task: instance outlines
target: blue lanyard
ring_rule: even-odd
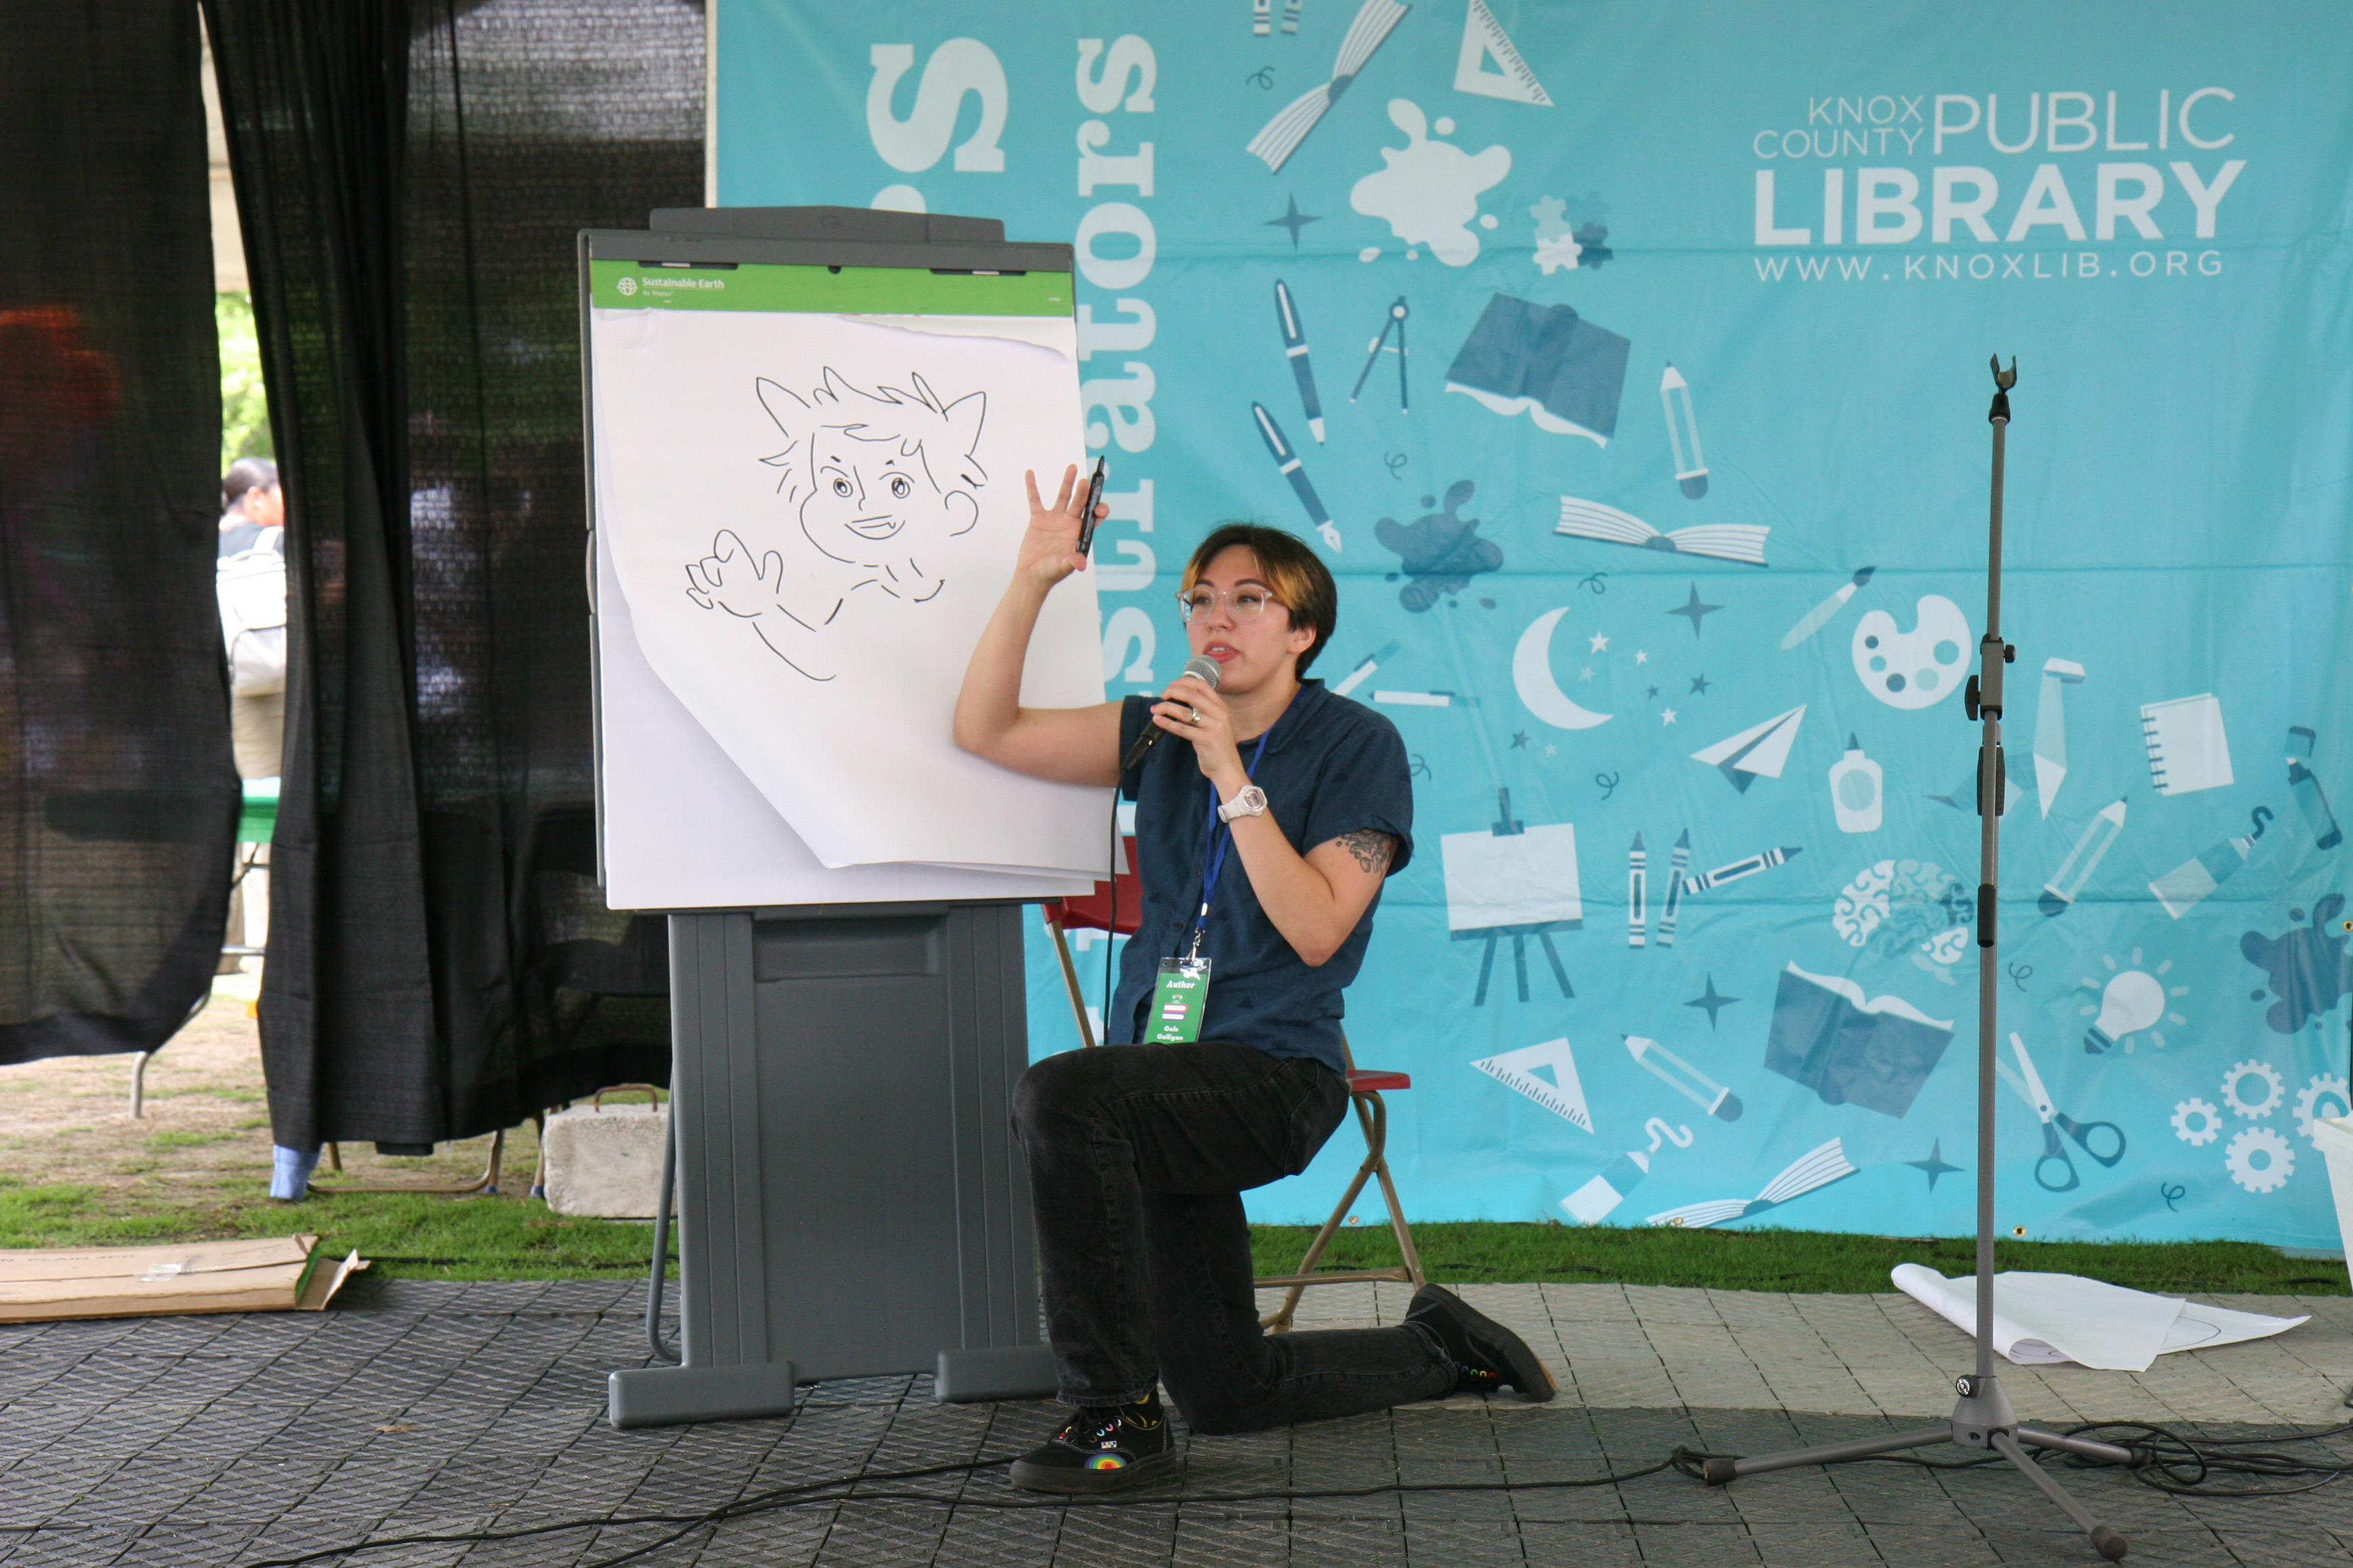
[[[1218,814],[1219,805],[1214,782],[1207,782],[1208,799],[1208,851],[1205,864],[1201,905],[1193,928],[1192,951],[1197,954],[1214,892],[1233,838],[1230,825],[1220,820]],[[1271,733],[1271,726],[1259,740],[1246,769],[1246,779],[1254,773]]]

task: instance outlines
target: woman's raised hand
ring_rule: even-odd
[[[1056,499],[1050,506],[1041,500],[1034,471],[1024,472],[1031,514],[1020,548],[1016,567],[1017,574],[1031,579],[1041,588],[1049,588],[1074,572],[1084,570],[1088,562],[1078,548],[1086,488],[1080,484],[1078,465],[1067,467]],[[1108,515],[1108,506],[1097,506],[1098,520]]]

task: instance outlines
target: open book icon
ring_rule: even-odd
[[[1570,306],[1541,304],[1495,293],[1446,373],[1445,392],[1463,394],[1506,418],[1525,413],[1538,427],[1556,434],[1581,436],[1605,447],[1614,434],[1630,342],[1627,339],[1585,319]]]
[[[1898,996],[1868,997],[1861,985],[1846,977],[1812,974],[1790,963],[1780,976],[1764,1064],[1767,1069],[1813,1089],[1827,1105],[1854,1104],[1897,1119],[1905,1116],[1952,1037],[1953,1021],[1933,1019]]]
[[[1697,525],[1663,532],[1645,521],[1618,509],[1578,498],[1563,496],[1556,533],[1648,549],[1767,566],[1764,551],[1769,526],[1727,523]]]
[[[1693,759],[1716,766],[1737,790],[1745,794],[1756,777],[1779,778],[1806,710],[1803,704],[1692,754]]]
[[[1716,1200],[1682,1206],[1648,1216],[1646,1224],[1699,1228],[1748,1216],[1792,1200],[1858,1172],[1844,1155],[1841,1140],[1835,1137],[1797,1159],[1776,1176],[1753,1200]]]
[[[1296,99],[1267,123],[1248,144],[1248,152],[1265,162],[1271,172],[1278,172],[1330,107],[1342,95],[1410,7],[1395,0],[1366,0],[1341,42],[1331,79]]]

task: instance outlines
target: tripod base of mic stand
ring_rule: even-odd
[[[1704,1464],[1703,1478],[1708,1484],[1722,1485],[1741,1478],[1790,1468],[1852,1460],[1943,1444],[2000,1454],[2086,1535],[2103,1558],[2113,1563],[2126,1556],[2128,1543],[2121,1534],[2097,1520],[2025,1451],[2022,1444],[2130,1467],[2139,1463],[2145,1456],[2124,1447],[2066,1436],[2018,1423],[2010,1402],[1996,1378],[1967,1376],[1956,1380],[1959,1396],[1948,1423],[1936,1427],[1744,1458],[1710,1458]]]

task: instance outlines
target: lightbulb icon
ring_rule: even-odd
[[[2137,948],[2131,954],[2132,967],[2124,967],[2104,955],[2103,961],[2112,973],[2104,987],[2090,978],[2080,983],[2084,990],[2099,990],[2102,997],[2096,1008],[2088,1005],[2080,1009],[2084,1016],[2098,1016],[2083,1038],[2086,1054],[2102,1055],[2122,1043],[2128,1055],[2134,1047],[2128,1037],[2146,1029],[2154,1044],[2163,1049],[2166,1039],[2152,1027],[2161,1022],[2186,1024],[2188,1018],[2178,1013],[2168,1014],[2168,997],[2187,994],[2187,986],[2167,986],[2161,977],[2172,968],[2170,960],[2158,964],[2154,973],[2137,967],[2143,960]]]

